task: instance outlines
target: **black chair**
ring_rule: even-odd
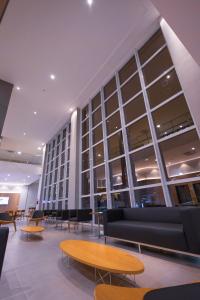
[[[56,226],[57,228],[60,223],[61,227],[62,228],[64,222],[68,221],[69,219],[69,210],[59,210],[57,211],[56,220]]]
[[[15,232],[16,230],[16,225],[15,218],[14,216],[10,216],[8,212],[7,214],[6,212],[4,213],[0,213],[0,226],[3,225],[11,224],[11,222],[14,226]]]
[[[185,284],[177,286],[163,288],[157,289],[137,288],[123,287],[101,284],[96,286],[94,296],[94,300],[105,300],[103,299],[109,300],[113,299],[117,300],[121,300],[122,298],[127,300],[131,299],[136,300],[189,300],[198,300],[200,293],[200,282],[189,284]]]
[[[72,218],[70,213],[69,222],[69,231],[70,229],[70,222],[73,222],[75,226],[73,227],[77,227],[78,230],[78,227],[79,223],[82,223],[82,229],[83,227],[83,223],[89,222],[92,221],[92,209],[77,209],[76,211],[76,215],[73,217]],[[73,211],[72,214],[74,213]]]
[[[28,221],[32,221],[35,222],[36,226],[38,226],[39,222],[43,220],[44,220],[44,212],[41,210],[35,210],[30,220]]]
[[[5,253],[8,237],[9,232],[9,228],[5,227],[6,228],[0,228],[0,278],[1,276],[1,275],[3,264]]]

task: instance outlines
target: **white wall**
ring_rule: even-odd
[[[180,40],[168,24],[163,18],[160,24],[164,35],[167,42],[170,53],[174,64],[186,98],[189,107],[194,120],[196,124],[198,129],[198,133],[200,133],[200,117],[199,119],[200,111],[200,97],[199,99],[200,91],[200,67],[193,58]]]
[[[153,4],[160,13],[163,18],[165,19],[188,50],[200,66],[200,50],[199,52],[200,44],[200,36],[199,32],[200,26],[200,0],[150,0]]]

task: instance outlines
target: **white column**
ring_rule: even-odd
[[[70,162],[69,171],[69,185],[68,204],[68,208],[71,209],[78,208],[79,204],[79,142],[80,126],[79,122],[80,118],[80,109],[75,109],[71,116],[71,134],[70,155],[70,159],[69,164]]]

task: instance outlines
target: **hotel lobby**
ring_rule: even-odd
[[[200,92],[199,18],[200,2],[193,0],[43,0],[0,0],[0,300],[62,300],[66,299],[81,300],[195,300],[200,298],[200,112],[199,98]]]

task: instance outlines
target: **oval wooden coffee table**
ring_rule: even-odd
[[[41,226],[25,226],[21,228],[21,231],[25,232],[26,234],[27,232],[27,236],[28,238],[28,234],[40,233],[45,230],[45,228]]]
[[[95,281],[97,276],[97,274],[104,283],[103,277],[109,276],[111,284],[111,274],[135,275],[144,272],[144,266],[142,262],[136,257],[130,254],[125,251],[118,248],[98,243],[88,241],[78,240],[66,240],[61,242],[59,246],[62,251],[66,254],[68,258],[70,257],[79,262],[94,268],[95,270]],[[106,272],[103,276],[99,271],[104,271]]]

